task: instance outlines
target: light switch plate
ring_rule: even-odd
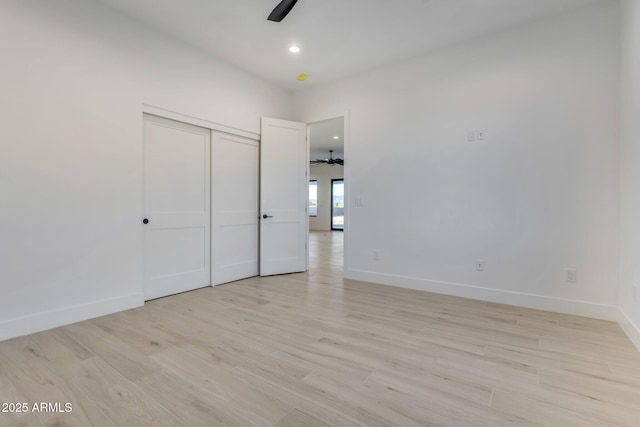
[[[472,142],[477,140],[477,132],[473,131],[468,131],[467,136],[467,140],[468,142]]]

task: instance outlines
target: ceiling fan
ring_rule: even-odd
[[[311,164],[328,164],[332,166],[337,165],[335,164],[343,166],[344,164],[344,160],[339,158],[334,159],[332,156],[333,150],[329,150],[330,154],[330,155],[329,159],[318,159],[310,161]]]
[[[297,2],[297,0],[282,0],[273,10],[268,17],[268,20],[276,22],[281,22],[288,14]]]

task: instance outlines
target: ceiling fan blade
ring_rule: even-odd
[[[335,163],[343,166],[344,165],[344,161],[345,160],[341,159],[337,158],[339,159],[334,159]]]
[[[273,10],[269,16],[268,15],[268,20],[276,22],[281,22],[288,14],[297,2],[297,0],[282,0]]]

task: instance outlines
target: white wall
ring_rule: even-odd
[[[621,161],[621,274],[620,307],[622,312],[621,323],[638,348],[640,349],[640,119],[640,3],[636,0],[624,0],[622,4],[622,94]]]
[[[619,13],[617,2],[601,2],[585,8],[430,53],[415,59],[335,83],[296,92],[293,104],[302,121],[350,110],[350,138],[345,154],[349,159],[349,180],[346,184],[350,200],[349,239],[347,277],[456,295],[610,319],[617,315],[619,231],[618,139]],[[485,130],[486,142],[467,143],[468,130]],[[565,283],[565,268],[577,268],[578,283]],[[475,260],[485,261],[485,272],[475,272]],[[365,206],[354,206],[355,197],[362,197]],[[379,262],[372,259],[373,250],[381,252]]]
[[[318,180],[318,216],[309,218],[309,224],[310,230],[325,231],[331,230],[331,179],[343,179],[343,166],[334,166],[322,164],[310,166],[309,173],[309,180]]]
[[[0,310],[0,339],[23,334],[142,304],[142,259],[141,240],[142,196],[142,105],[146,103],[259,134],[260,116],[291,117],[291,95],[149,29],[93,2],[78,0],[0,0],[0,117]]]
[[[297,93],[294,104],[300,120],[308,121],[350,110],[349,168],[348,194],[362,197],[366,205],[350,209],[349,277],[509,303],[609,318],[618,302],[619,247],[622,260],[620,303],[629,324],[640,325],[640,308],[632,300],[632,285],[640,285],[637,261],[640,250],[638,175],[640,168],[638,128],[632,119],[638,116],[638,2],[625,0],[624,77],[622,152],[618,152],[619,17],[616,2],[602,2],[582,10],[434,52],[407,62]],[[291,95],[92,2],[79,0],[0,0],[0,115],[0,339],[142,304],[141,259],[142,104],[149,104],[257,133],[260,116],[291,117]],[[467,130],[485,130],[488,140],[480,145],[466,142]],[[578,268],[578,284],[565,284],[563,268]],[[486,261],[486,272],[478,273],[472,269],[477,258]],[[371,250],[380,250],[381,261],[372,261]],[[622,189],[619,201],[618,169],[622,170]]]

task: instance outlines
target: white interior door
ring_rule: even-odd
[[[306,271],[307,207],[307,178],[308,150],[306,140],[306,124],[262,117],[260,156],[260,272],[262,276]]]
[[[157,298],[210,285],[210,130],[145,114],[144,121],[144,219],[144,282],[146,300]]]
[[[212,137],[212,223],[211,250],[212,284],[217,285],[258,275],[258,232],[259,222],[258,217],[259,187],[259,150],[258,141],[221,132],[213,132]]]

